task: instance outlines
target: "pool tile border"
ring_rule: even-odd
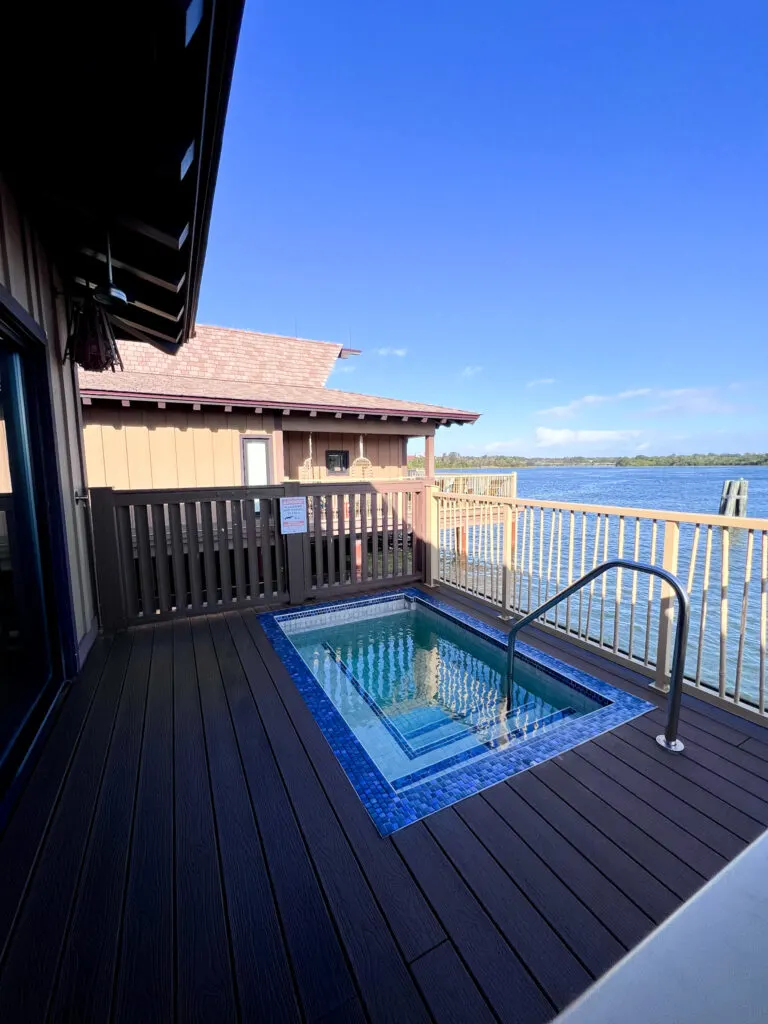
[[[303,610],[260,614],[259,621],[381,835],[387,835],[426,816],[564,752],[656,708],[654,704],[633,696],[518,640],[516,655],[577,691],[604,705],[576,719],[564,718],[541,734],[474,764],[458,765],[453,771],[411,787],[407,793],[397,793],[385,779],[304,662],[280,623],[346,609],[358,611],[404,598],[427,606],[505,650],[507,633],[481,621],[437,597],[412,588],[403,588],[374,597],[328,602]]]

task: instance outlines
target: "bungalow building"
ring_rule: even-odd
[[[285,480],[304,481],[351,478],[397,479],[407,477],[407,445],[409,438],[424,438],[428,465],[433,466],[435,432],[440,425],[473,423],[479,414],[458,409],[342,391],[326,385],[337,361],[355,357],[359,351],[336,344],[233,329],[198,325],[188,343],[171,351],[135,340],[118,343],[124,371],[111,374],[79,369],[88,484],[121,488],[160,488],[279,484]]]

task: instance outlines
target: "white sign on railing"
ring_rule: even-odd
[[[299,534],[306,533],[308,529],[307,520],[307,504],[306,497],[288,496],[290,497],[280,497],[280,509],[281,531],[282,535],[291,534]]]

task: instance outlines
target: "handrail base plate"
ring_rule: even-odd
[[[661,747],[669,752],[678,753],[682,752],[684,749],[684,743],[678,739],[676,739],[670,743],[664,734],[661,734],[656,737],[656,741]]]

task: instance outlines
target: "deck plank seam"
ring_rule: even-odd
[[[145,695],[135,784],[134,789],[130,828],[129,832],[118,928],[117,943],[115,953],[108,1020],[113,1022],[116,1006],[117,989],[121,965],[125,914],[133,852],[133,842],[138,804],[138,797],[142,773],[147,715],[149,703],[152,661],[154,654],[155,630],[153,629],[149,663],[147,667],[147,683]]]
[[[648,807],[655,812],[689,836],[704,846],[714,854],[721,858],[723,862],[718,870],[721,870],[728,862],[725,857],[707,843],[683,824],[673,818],[668,814],[642,797],[634,793],[629,789],[619,780],[612,776],[598,765],[596,765],[591,761],[581,755],[578,748],[574,748],[574,752],[580,759],[585,764],[597,771],[613,783],[621,788],[625,792]],[[713,876],[701,876],[706,880]],[[657,840],[660,845],[665,845],[659,840]],[[697,869],[693,869],[699,874],[702,874]],[[605,754],[611,754],[606,749]],[[605,750],[601,746],[600,750]],[[645,775],[641,777],[647,778]],[[638,772],[639,775],[643,774]],[[630,768],[631,766],[626,766]],[[691,809],[696,810],[696,808]]]
[[[716,815],[718,802],[725,804],[731,810],[736,811],[751,823],[760,828],[765,828],[750,817],[702,787],[699,787],[701,792],[706,794],[707,800],[711,798],[712,806],[710,810],[704,810],[685,797],[676,792],[670,785],[658,780],[651,774],[639,767],[635,769],[652,783],[667,793],[675,797],[729,833],[737,840],[745,845],[753,840],[746,838]],[[650,757],[644,748],[615,733],[609,737],[625,744],[638,753],[649,759],[653,766],[661,763]],[[691,781],[687,777],[676,772],[669,772],[674,779],[680,779],[687,783]],[[605,747],[601,741],[604,737],[598,737],[596,741],[600,747],[611,753],[610,747]]]
[[[494,861],[504,873],[517,887],[533,908],[569,950],[575,958],[589,975],[594,979],[596,978],[595,972],[583,961],[579,953],[562,933],[558,927],[552,922],[542,909],[535,904],[510,872],[498,859],[479,833],[465,817],[461,813],[457,808],[457,813],[463,822],[470,831],[481,844]],[[514,831],[495,810],[491,807],[494,814],[512,831]],[[589,907],[585,908],[590,911],[595,919],[600,921]],[[564,885],[565,884],[558,874],[559,881]],[[581,906],[586,906],[580,899]],[[518,836],[521,842],[525,841]],[[573,894],[576,899],[579,898]],[[570,888],[566,886],[570,892]]]
[[[239,979],[237,974],[230,915],[230,910],[225,881],[219,831],[219,818],[214,797],[214,790],[211,776],[208,731],[200,691],[200,674],[192,624],[187,627],[195,669],[195,688],[201,724],[208,790],[213,823],[219,886],[224,914],[224,921],[227,938],[230,971],[236,1012],[239,1021],[243,1019]],[[206,626],[210,634],[210,629],[206,620]]]
[[[682,896],[669,886],[666,880],[660,877],[658,873],[631,851],[630,844],[624,845],[608,832],[585,814],[570,800],[566,794],[558,791],[547,779],[537,775],[536,777],[556,796],[564,802],[578,815],[657,881],[678,901],[684,901],[691,896]],[[683,861],[677,854],[668,850],[659,842],[657,838],[638,826],[627,816],[605,801],[606,806],[631,826],[639,831],[668,855],[672,857],[686,868],[694,872],[698,876],[699,887],[705,883],[706,879]],[[583,783],[569,772],[563,765],[557,762],[556,766],[573,780],[578,785],[585,788]]]
[[[48,1019],[59,987],[62,960],[67,944],[74,914],[78,903],[83,875],[91,846],[94,825],[105,778],[119,713],[123,698],[126,680],[136,645],[132,637],[130,654],[127,659],[120,686],[120,692],[115,703],[114,715],[110,727],[110,735],[105,751],[98,784],[96,789],[85,840],[75,882],[59,947],[56,963],[51,982],[44,1017]]]
[[[422,952],[409,963],[408,967],[417,989],[423,1000],[432,1020],[439,1024],[430,1010],[427,995],[423,989],[413,969],[423,958],[444,946],[449,945],[466,970],[492,1017],[502,1024],[501,1018],[491,1005],[484,990],[470,970],[468,965],[454,942],[448,936],[429,949]]]
[[[523,956],[507,937],[495,918],[493,912],[479,895],[474,887],[451,857],[448,851],[435,832],[430,826],[430,816],[423,821],[433,839],[474,899],[492,922],[496,930],[547,1001],[552,1004],[555,1014],[559,1013],[565,1006],[560,1006],[550,994]],[[509,874],[501,868],[505,875],[529,904],[534,912],[557,936],[570,951],[568,945],[546,919]],[[593,974],[582,964],[589,977],[594,978]],[[580,963],[578,957],[574,958]]]
[[[591,867],[600,874],[604,880],[621,893],[648,921],[650,926],[649,931],[660,923],[650,916],[647,910],[638,904],[617,882],[612,879],[601,869],[599,865],[590,860]],[[547,822],[558,834],[563,842],[582,856],[586,856],[576,846],[557,826],[553,821]],[[510,779],[502,783],[512,789],[516,796],[525,802],[530,809],[546,820],[539,810],[521,793],[510,784]],[[547,791],[552,792],[547,786]],[[555,794],[560,800],[559,794]]]
[[[765,820],[758,819],[754,814],[744,810],[723,797],[718,798],[724,802],[729,804],[734,810],[738,810],[749,818],[763,830],[768,826],[768,802],[744,788],[737,782],[725,775],[712,768],[699,765],[702,773],[702,779],[701,788],[706,792],[717,798],[717,794],[708,789],[706,785],[707,778],[713,776],[758,802],[764,805]],[[633,731],[631,735],[648,739],[648,733],[630,722],[619,728],[630,727]],[[670,769],[682,778],[688,777],[680,771],[680,761],[676,758],[671,757]],[[694,741],[687,741],[687,746],[699,749]],[[699,764],[690,757],[686,763],[690,764]],[[755,780],[760,778],[754,775]],[[768,782],[765,787],[768,791]],[[706,748],[702,748],[707,754]]]
[[[34,860],[29,870],[23,891],[19,898],[14,916],[8,930],[5,943],[0,953],[0,985],[2,985],[2,977],[5,967],[7,955],[12,944],[19,918],[22,913],[29,893],[34,882],[41,855],[49,838],[50,830],[57,813],[72,770],[84,731],[97,694],[104,681],[104,675],[109,660],[108,656],[101,674],[79,732],[75,746],[69,759],[43,832],[38,843]],[[126,673],[130,657],[130,652],[124,665]]]
[[[273,875],[260,826],[236,728],[228,691],[223,682],[224,674],[219,655],[219,649],[210,626],[210,621],[214,616],[223,622],[224,614],[220,612],[206,617],[222,684],[222,690],[225,699],[239,764],[247,793],[263,863],[273,903],[296,1000],[296,1004],[303,1020],[309,1019],[301,998],[296,969],[294,964],[283,916],[276,890]],[[319,881],[314,870],[314,863],[310,859],[315,879],[319,888]],[[299,831],[304,842],[304,837],[299,825]],[[239,658],[233,644],[234,655]],[[256,714],[262,719],[256,706]],[[333,923],[333,918],[329,910],[329,917]],[[231,636],[226,625],[227,635]],[[292,804],[291,811],[295,815]]]
[[[273,741],[251,688],[246,669],[233,638],[233,646],[249,685],[249,691],[264,732],[277,771],[279,775],[285,796],[297,825],[319,891],[330,920],[357,996],[366,1018],[370,1020],[370,1015],[360,981],[355,970],[349,950],[341,932],[327,892],[320,876],[316,862],[293,798],[288,787],[280,761],[275,751]],[[283,709],[321,789],[325,793],[332,812],[338,821],[343,837],[356,859],[355,851],[339,818],[335,808],[322,783],[288,712],[256,645],[245,623],[245,633],[254,653],[261,663],[265,676],[275,690],[280,705]],[[236,615],[242,621],[245,617],[240,609],[220,613],[226,622],[231,636],[230,620]],[[366,875],[363,871],[363,877],[377,906],[381,910]],[[382,913],[382,917],[391,933],[386,916]],[[393,934],[397,950],[402,953]]]
[[[113,641],[111,641],[103,664],[78,730],[44,825],[36,845],[34,855],[27,870],[25,881],[18,898],[15,911],[8,925],[7,932],[0,945],[0,975],[1,975],[7,951],[15,930],[16,924],[34,877],[42,850],[45,844],[62,797],[84,730],[102,681],[112,651]],[[17,795],[15,805],[5,824],[0,840],[4,840],[14,816],[19,810],[34,776],[34,771],[27,780],[25,786]],[[54,727],[46,739],[40,754],[41,758],[53,734]],[[72,692],[71,688],[67,695],[67,700]],[[35,771],[39,766],[39,759]]]
[[[390,923],[387,915],[368,877],[365,865],[345,827],[343,821],[336,808],[333,794],[330,787],[325,784],[315,765],[314,761],[305,744],[300,732],[296,727],[290,712],[279,689],[275,684],[270,671],[263,661],[264,670],[294,731],[321,789],[324,793],[354,858],[358,864],[376,905],[379,910],[404,964],[408,965],[409,960]],[[261,653],[251,635],[251,643],[261,659]],[[396,849],[390,837],[383,837],[383,840]],[[321,737],[323,733],[314,720],[313,725]],[[428,905],[431,906],[417,882],[417,887],[424,897]],[[345,775],[345,782],[351,789],[351,784]],[[250,636],[250,630],[246,622],[246,629]]]

